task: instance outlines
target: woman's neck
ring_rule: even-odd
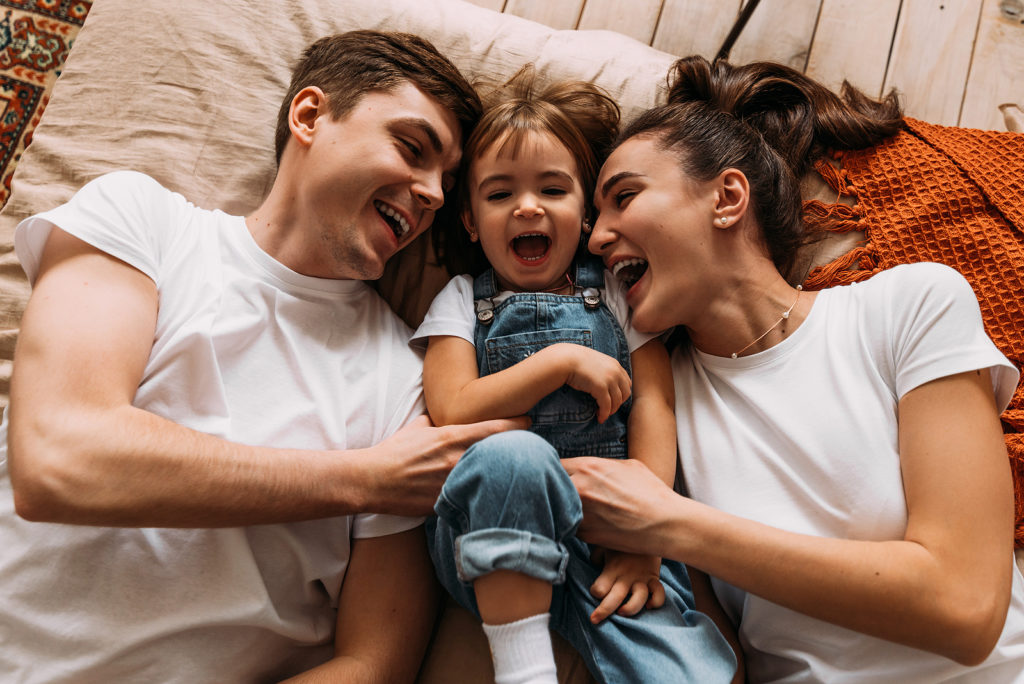
[[[805,320],[811,309],[817,293],[801,291],[790,285],[773,268],[770,273],[760,274],[756,272],[742,275],[726,286],[722,286],[693,325],[687,325],[693,345],[701,351],[715,356],[734,357],[747,356],[771,348],[790,336]]]

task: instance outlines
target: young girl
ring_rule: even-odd
[[[598,169],[598,151],[612,140],[617,128],[619,108],[593,84],[570,82],[536,92],[533,71],[526,67],[499,91],[466,145],[461,216],[471,246],[479,245],[489,267],[475,277],[459,275],[437,296],[414,339],[429,338],[424,373],[426,401],[434,423],[447,424],[526,414],[533,418],[532,432],[503,433],[471,447],[449,476],[427,527],[431,553],[441,581],[457,600],[482,618],[493,656],[497,682],[556,682],[548,623],[580,652],[593,675],[603,682],[728,682],[736,670],[735,655],[710,618],[694,609],[694,595],[684,566],[657,558],[588,547],[573,535],[581,519],[579,499],[558,458],[586,455],[625,459],[628,452],[671,486],[675,472],[673,398],[667,354],[657,337],[640,335],[630,328],[619,282],[581,248],[590,232],[585,211]],[[619,278],[628,279],[633,263],[616,264]],[[446,235],[449,256],[459,236]]]

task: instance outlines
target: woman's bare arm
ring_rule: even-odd
[[[812,617],[884,639],[934,652],[968,665],[983,661],[999,638],[1008,608],[1012,576],[1013,490],[988,370],[940,378],[908,392],[899,403],[900,449],[909,521],[904,539],[878,542],[821,538],[788,532],[734,516],[674,494],[646,469],[635,464],[597,459],[577,459],[565,462],[584,500],[585,516],[581,536],[602,545],[675,558],[752,593]]]

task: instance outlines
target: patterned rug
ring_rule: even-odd
[[[0,125],[0,208],[6,203],[10,193],[12,175],[48,102],[50,93],[76,37],[92,5],[92,0],[0,0],[0,98],[3,108]]]

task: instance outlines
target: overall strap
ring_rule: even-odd
[[[581,295],[587,309],[596,309],[601,303],[601,289],[604,284],[604,265],[602,260],[596,256],[588,255],[577,259],[575,266],[576,274],[575,285],[582,289]]]
[[[494,305],[493,298],[498,294],[495,272],[493,268],[488,268],[484,273],[474,278],[473,285],[474,307],[478,322],[488,326],[493,321],[494,313]]]

